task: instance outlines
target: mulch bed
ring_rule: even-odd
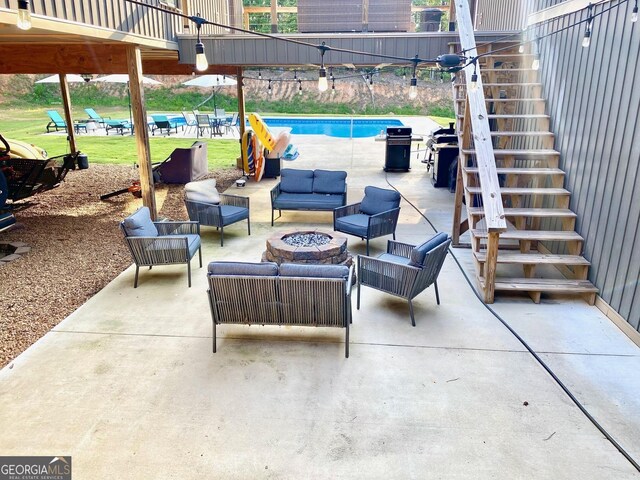
[[[59,187],[28,199],[31,205],[16,212],[18,223],[13,229],[0,234],[0,242],[24,242],[32,249],[20,258],[8,263],[0,262],[0,275],[2,288],[0,298],[0,367],[3,367],[105,286],[132,263],[119,228],[119,222],[142,205],[142,201],[127,193],[101,202],[99,195],[127,187],[138,175],[138,171],[129,166],[111,165],[91,165],[88,170],[71,171]],[[156,185],[160,218],[188,219],[182,196],[183,185]],[[217,179],[218,189],[222,192],[240,176],[237,170],[226,169],[209,173],[208,177]]]

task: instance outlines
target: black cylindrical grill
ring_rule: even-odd
[[[411,127],[387,127],[386,150],[384,171],[399,170],[408,171],[410,168],[410,156],[412,136],[412,131]]]

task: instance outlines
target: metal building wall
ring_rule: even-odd
[[[474,28],[479,31],[517,31],[525,28],[527,15],[534,7],[534,0],[476,0]]]
[[[590,279],[600,290],[601,297],[636,329],[640,331],[640,196],[640,144],[637,140],[640,134],[640,69],[638,65],[640,49],[640,24],[632,24],[629,19],[633,2],[628,2],[595,19],[590,48],[581,48],[585,25],[579,25],[540,41],[541,63],[541,77],[556,139],[556,147],[561,153],[561,167],[568,173],[564,184],[572,192],[571,207],[578,215],[577,230],[585,239],[585,255],[592,263]],[[551,21],[536,30],[535,34],[542,36],[570,25],[587,16],[584,11]],[[597,12],[614,4],[607,2],[595,8]]]

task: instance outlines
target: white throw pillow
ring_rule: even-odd
[[[212,204],[220,204],[220,198],[219,193],[216,188],[216,179],[207,179],[205,180],[190,182],[185,185],[185,197],[187,200]]]

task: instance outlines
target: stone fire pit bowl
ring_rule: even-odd
[[[339,233],[317,230],[293,231],[285,233],[280,233],[266,240],[266,249],[261,260],[273,262],[278,264],[287,263],[340,265],[351,266],[354,260],[347,249],[347,238]]]

